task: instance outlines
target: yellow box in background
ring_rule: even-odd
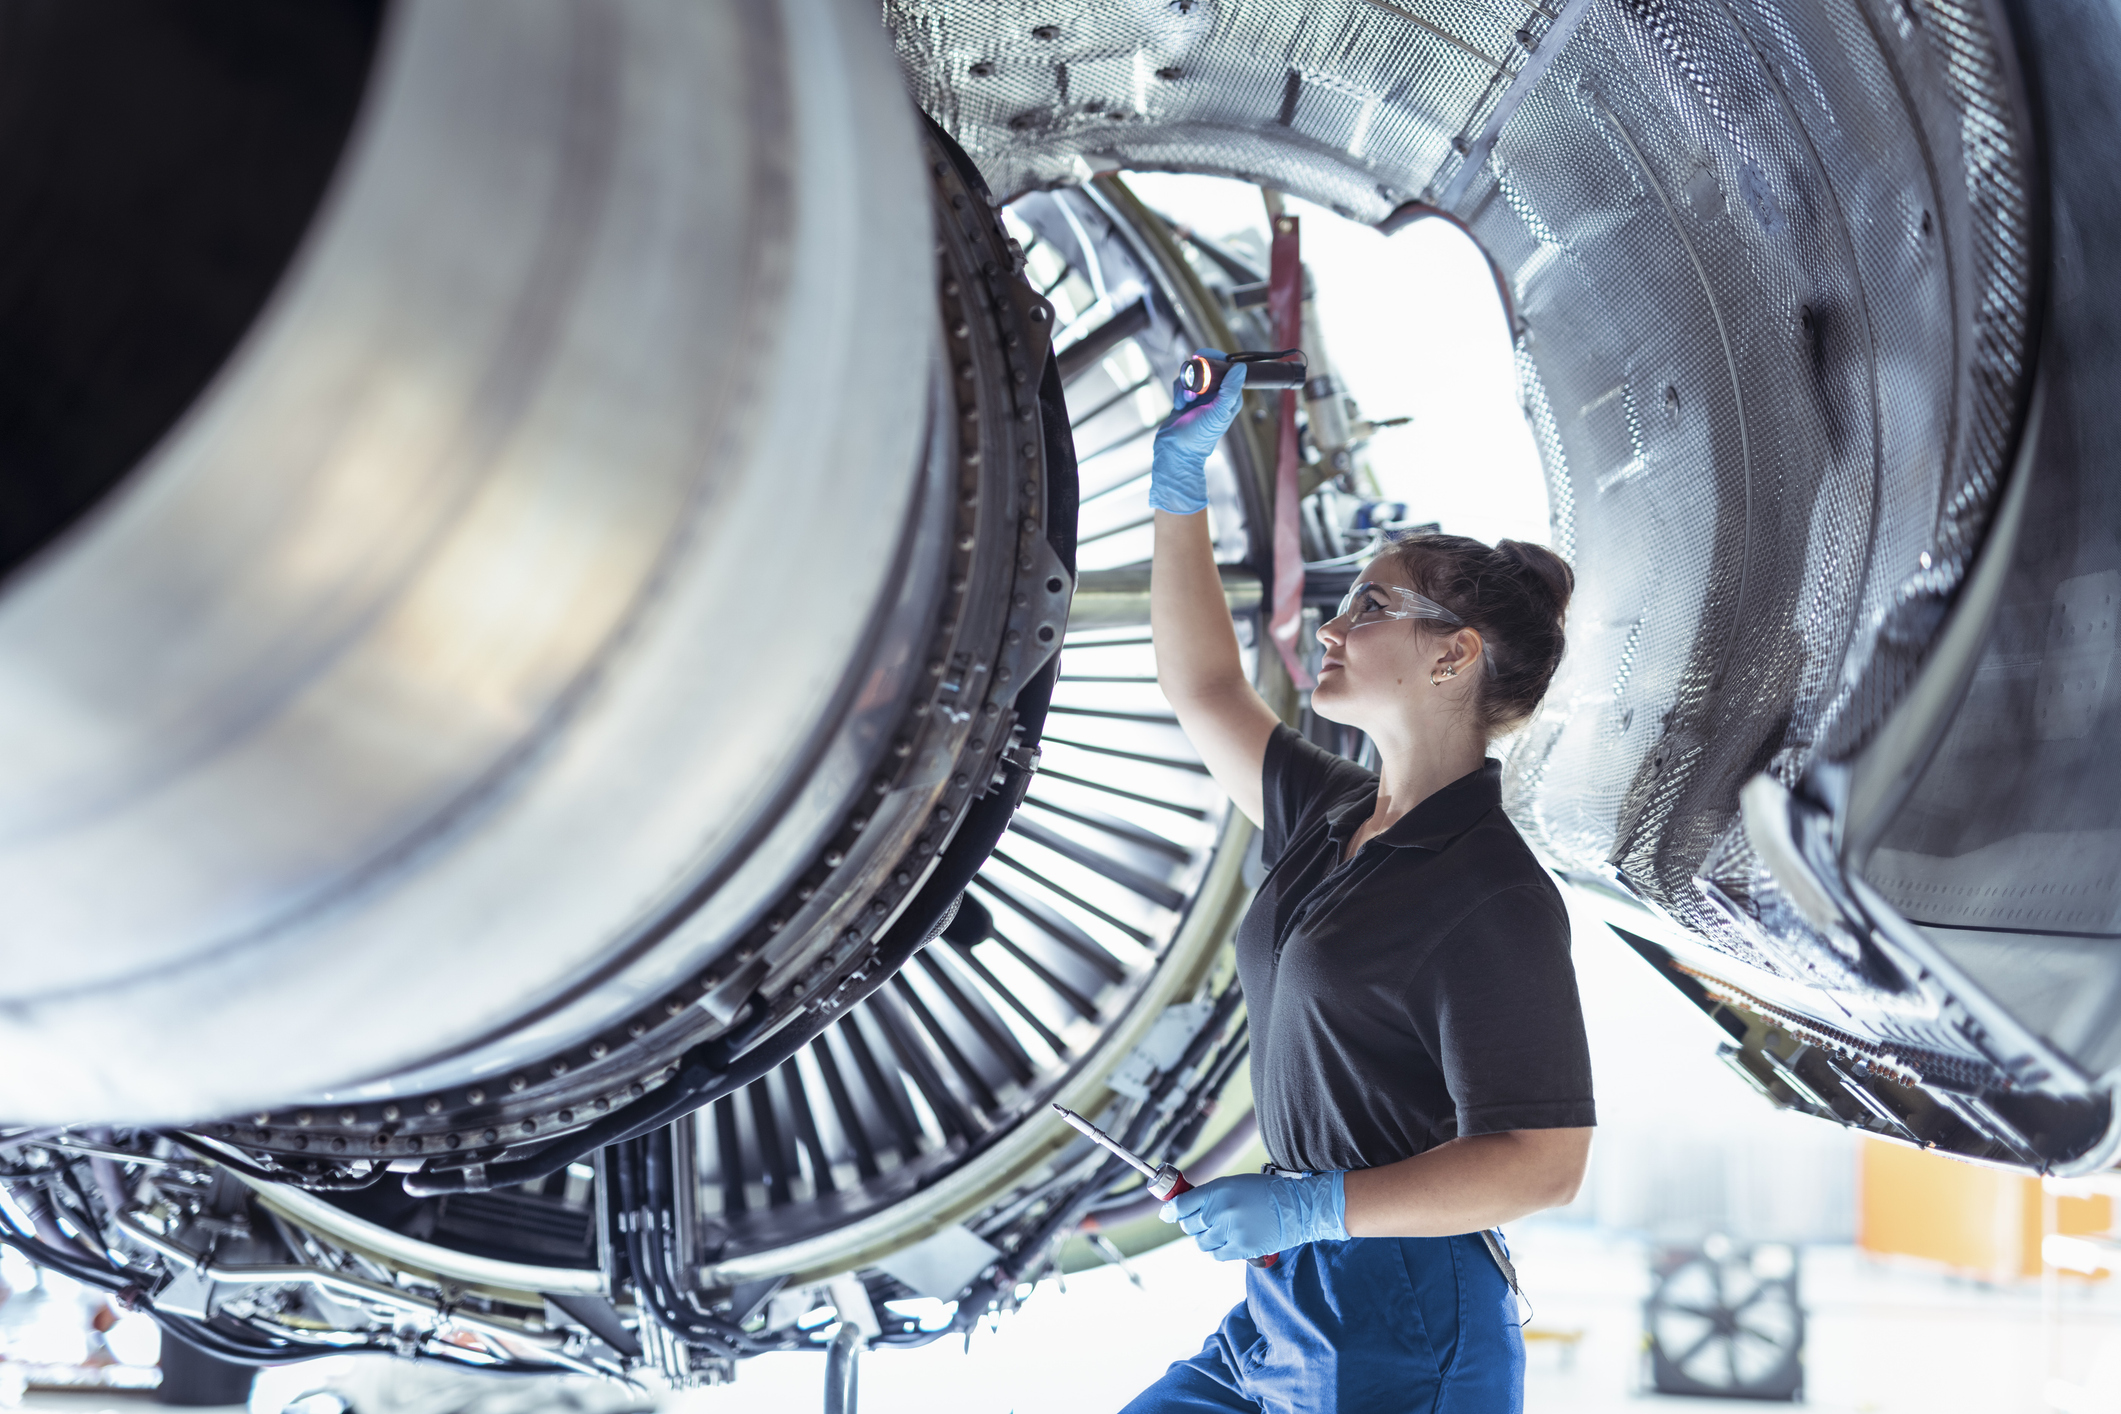
[[[2038,1179],[1877,1140],[1865,1140],[1859,1158],[1858,1245],[1867,1252],[1923,1258],[1979,1280],[2001,1282],[2041,1276],[2041,1239],[2050,1232],[2071,1235],[2106,1233],[2113,1227],[2112,1199],[2106,1196],[2047,1198]],[[2050,1227],[2049,1202],[2054,1210]]]

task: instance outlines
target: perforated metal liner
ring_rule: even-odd
[[[2003,58],[1981,5],[1775,0],[1759,3],[1258,3],[885,5],[914,94],[967,147],[1000,192],[1065,183],[1114,166],[1232,174],[1291,190],[1373,223],[1414,201],[1442,204],[1469,223],[1513,287],[1524,403],[1547,469],[1555,544],[1579,571],[1568,661],[1509,767],[1512,812],[1557,863],[1624,879],[1729,954],[1792,978],[1854,981],[1853,961],[1799,920],[1761,868],[1736,820],[1737,787],[1764,768],[1793,785],[1813,761],[1858,751],[1906,690],[1980,540],[2022,406],[2035,245],[2028,170]]]

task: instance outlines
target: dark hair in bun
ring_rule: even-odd
[[[1423,533],[1398,540],[1390,549],[1418,591],[1453,612],[1481,635],[1487,665],[1476,701],[1481,723],[1490,734],[1508,732],[1530,718],[1544,696],[1565,649],[1564,619],[1574,585],[1573,571],[1559,556],[1545,546],[1505,539],[1492,547],[1465,536]]]

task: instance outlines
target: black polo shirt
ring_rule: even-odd
[[[1521,1129],[1591,1126],[1595,1123],[1586,1039],[1569,947],[1570,931],[1560,893],[1500,807],[1500,764],[1493,760],[1435,793],[1341,864],[1346,843],[1375,808],[1378,777],[1281,726],[1268,742],[1263,772],[1265,877],[1236,938],[1237,959],[1250,1021],[1252,1078],[1261,1137],[1276,1165],[1309,1171],[1378,1167],[1415,1155],[1452,1138]]]

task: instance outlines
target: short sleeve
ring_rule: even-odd
[[[1308,740],[1285,724],[1276,725],[1267,743],[1262,768],[1262,858],[1270,866],[1277,860],[1310,811],[1323,809],[1355,790],[1374,790],[1375,775]]]
[[[1454,928],[1419,974],[1410,1004],[1415,1025],[1438,1058],[1454,1106],[1459,1137],[1526,1129],[1590,1127],[1596,1124],[1587,1040],[1569,945],[1567,916],[1551,889],[1524,886],[1505,889],[1477,906]]]

